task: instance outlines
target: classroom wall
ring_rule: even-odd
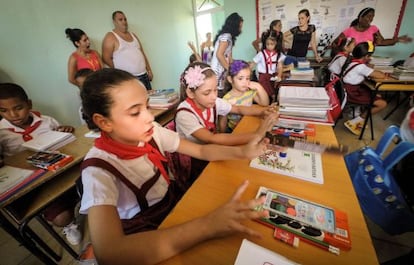
[[[188,62],[188,58],[191,53],[186,41],[195,39],[191,0],[164,1],[160,0],[124,0],[120,1],[102,0],[67,0],[2,0],[2,6],[0,10],[0,82],[10,81],[20,84],[28,93],[34,102],[34,107],[43,113],[54,117],[64,124],[80,125],[78,110],[80,103],[78,88],[67,81],[67,65],[68,57],[75,49],[71,41],[67,39],[64,32],[67,27],[82,28],[90,38],[93,48],[101,52],[101,45],[104,35],[113,28],[111,15],[114,10],[123,10],[128,19],[130,31],[135,32],[140,39],[153,69],[155,76],[152,85],[156,88],[164,88],[173,87],[178,89],[179,75]]]
[[[55,116],[62,124],[80,125],[78,110],[80,103],[78,88],[67,82],[67,62],[69,55],[76,49],[65,36],[65,27],[77,27],[83,29],[91,39],[92,47],[100,52],[102,40],[105,34],[113,28],[111,17],[112,11],[123,10],[128,18],[130,30],[138,35],[148,56],[155,75],[153,83],[154,88],[178,87],[179,76],[188,62],[190,51],[186,44],[188,40],[195,41],[195,34],[191,0],[176,0],[172,1],[154,0],[124,0],[120,1],[106,0],[90,0],[86,1],[76,0],[2,0],[2,7],[0,11],[0,33],[2,37],[0,43],[0,82],[16,82],[25,88],[34,102],[34,107],[45,114]],[[224,0],[225,17],[236,11],[244,18],[243,33],[238,37],[232,56],[237,59],[251,60],[255,53],[251,43],[256,37],[256,0]],[[378,47],[376,54],[383,56],[391,56],[397,59],[404,59],[414,51],[414,43],[409,44],[400,44],[390,47]],[[407,6],[400,33],[414,37],[413,18],[414,0],[408,0]]]

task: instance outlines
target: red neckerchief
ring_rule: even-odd
[[[30,140],[34,138],[31,135],[32,132],[38,128],[41,124],[42,120],[40,120],[31,125],[28,127],[22,132],[15,131],[15,129],[13,128],[9,128],[9,131],[11,131],[15,133],[22,134],[22,137],[25,142],[29,141]],[[39,117],[41,116],[40,112],[38,112],[32,111],[31,113]]]
[[[210,131],[212,131],[214,132],[216,128],[216,126],[214,122],[210,122],[211,111],[208,107],[208,109],[206,109],[207,113],[207,119],[205,119],[200,108],[198,108],[193,100],[187,97],[186,100],[187,103],[195,110],[197,115],[201,118],[203,122],[205,127]]]
[[[271,69],[273,63],[272,58],[276,53],[275,51],[270,51],[267,49],[263,50],[266,52],[264,53],[268,56],[264,59],[266,60],[266,64],[268,65],[269,69]]]
[[[352,62],[356,62],[360,64],[366,64],[366,61],[362,59],[352,59]]]
[[[95,140],[94,146],[98,148],[105,151],[113,154],[124,160],[132,159],[147,155],[150,161],[158,168],[165,179],[169,184],[170,182],[169,177],[162,163],[168,160],[159,152],[159,151],[150,144],[146,142],[143,147],[129,145],[117,142],[108,136],[106,132],[101,132],[101,136]]]

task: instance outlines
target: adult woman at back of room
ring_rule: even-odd
[[[80,84],[76,80],[75,76],[78,71],[82,69],[90,69],[93,71],[99,70],[103,68],[103,62],[100,55],[96,50],[90,49],[90,41],[88,37],[84,31],[76,28],[72,29],[68,27],[65,31],[66,35],[72,42],[76,49],[69,57],[68,64],[68,81],[76,86],[80,87]]]
[[[243,18],[237,13],[231,13],[226,19],[224,24],[217,34],[213,42],[214,44],[214,51],[213,56],[211,62],[211,67],[216,74],[218,79],[218,94],[220,98],[225,94],[224,87],[225,79],[229,66],[233,59],[232,56],[232,49],[235,44],[237,36],[239,36],[241,32],[243,24]]]
[[[356,46],[358,43],[370,41],[377,46],[391,46],[397,43],[407,43],[412,41],[412,39],[406,35],[385,39],[382,35],[378,27],[371,24],[375,16],[375,9],[368,7],[366,7],[359,12],[358,17],[351,22],[350,26],[341,33],[332,44],[332,48],[335,49],[336,45],[338,39],[354,38]]]
[[[316,38],[316,28],[314,24],[309,24],[310,20],[310,14],[308,9],[303,9],[298,12],[298,25],[285,32],[283,38],[284,36],[285,47],[290,45],[287,44],[292,42],[292,47],[288,50],[286,59],[285,64],[290,64],[290,62],[296,65],[298,61],[305,60],[308,50],[309,45],[310,45],[315,57],[317,62],[323,61],[317,51]]]

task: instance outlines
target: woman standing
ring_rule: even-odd
[[[316,28],[314,24],[309,24],[310,20],[310,14],[308,9],[301,9],[298,14],[298,26],[292,28],[284,33],[285,47],[288,46],[287,43],[292,43],[291,49],[287,52],[287,56],[286,60],[291,63],[284,63],[287,64],[294,63],[296,67],[298,61],[306,60],[306,57],[309,45],[310,44],[312,50],[315,56],[316,61],[319,62],[323,60],[317,52],[316,37]]]
[[[65,31],[66,35],[72,42],[77,49],[70,55],[68,62],[68,78],[69,82],[79,87],[81,86],[76,80],[75,76],[77,72],[82,69],[90,69],[93,71],[99,70],[103,68],[103,63],[100,55],[97,51],[90,49],[90,42],[88,37],[85,32],[80,29],[74,28],[75,29],[67,28]]]
[[[206,33],[206,41],[201,44],[200,51],[202,55],[202,60],[204,63],[211,64],[211,61],[214,49],[212,40],[211,39],[211,32],[207,32],[209,33]]]
[[[211,67],[216,74],[218,79],[218,95],[220,98],[225,94],[224,87],[226,72],[228,71],[230,63],[232,62],[232,49],[235,44],[236,39],[240,34],[242,29],[243,23],[243,18],[237,13],[231,13],[226,19],[224,24],[217,34],[213,42],[214,44],[214,51],[211,63]]]
[[[394,45],[399,42],[403,43],[407,43],[412,41],[412,39],[406,35],[389,39],[384,39],[378,27],[374,25],[371,25],[375,15],[375,9],[368,7],[360,11],[357,18],[351,22],[350,26],[341,33],[336,39],[333,43],[333,48],[335,48],[335,45],[338,41],[338,39],[354,38],[356,42],[356,45],[360,43],[369,41],[378,46],[389,46]]]

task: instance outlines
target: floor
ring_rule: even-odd
[[[414,259],[414,252],[411,252],[414,248],[414,232],[410,233],[406,233],[398,236],[391,236],[382,231],[382,230],[368,219],[367,223],[378,258],[381,264],[386,265],[407,264]],[[370,135],[370,130],[366,131],[362,140],[358,140],[358,137],[350,133],[343,125],[344,119],[339,121],[334,130],[339,142],[349,146],[349,150],[354,150],[366,145],[375,146],[382,133],[389,125],[396,124],[400,124],[405,114],[408,109],[408,105],[401,106],[394,114],[390,116],[387,120],[383,121],[382,118],[388,110],[395,105],[395,102],[391,102],[389,107],[384,112],[379,114],[374,118],[375,134],[375,140],[371,142]],[[41,263],[38,259],[29,252],[10,236],[0,228],[0,265],[33,265]],[[55,249],[64,255],[59,264],[62,265],[77,264],[77,261],[72,258],[68,253],[60,248],[54,240],[45,232],[43,238]],[[44,231],[42,227],[34,220],[32,226],[35,231]],[[80,251],[82,247],[88,240],[85,238],[83,243],[74,249]],[[399,257],[411,253],[411,255],[404,258],[396,259]]]

